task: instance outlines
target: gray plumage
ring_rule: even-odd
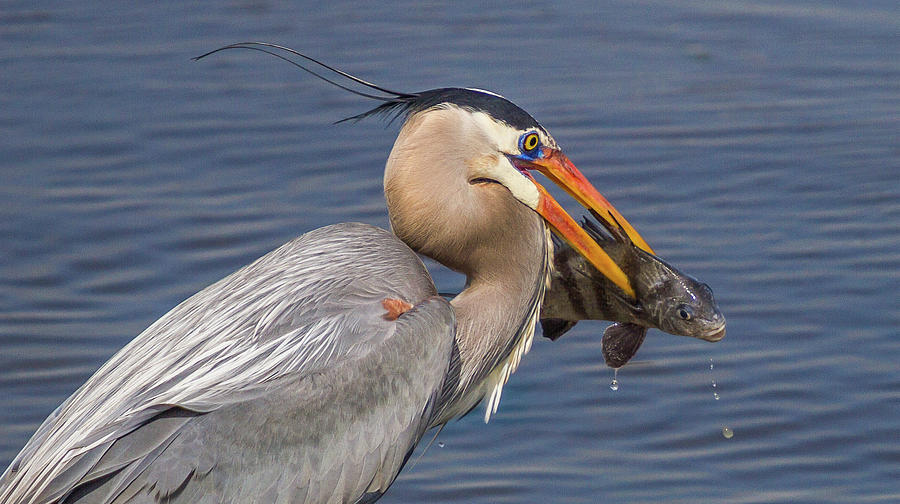
[[[340,224],[308,232],[189,298],[156,322],[111,359],[48,418],[2,478],[0,502],[55,502],[80,485],[87,485],[62,502],[155,502],[171,496],[174,502],[200,502],[201,495],[212,502],[350,502],[359,495],[383,493],[397,475],[407,455],[425,431],[450,358],[455,318],[448,302],[439,297],[419,257],[389,232],[362,224]],[[382,299],[399,298],[417,306],[394,323],[383,318]],[[378,254],[356,254],[358,244],[367,242]]]

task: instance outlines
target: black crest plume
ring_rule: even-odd
[[[462,88],[440,88],[415,93],[399,92],[382,87],[352,75],[290,48],[265,42],[241,42],[216,49],[192,59],[197,60],[218,52],[231,49],[243,49],[259,51],[276,57],[330,84],[353,94],[382,102],[373,109],[336,122],[357,121],[370,116],[387,116],[391,122],[399,117],[405,117],[411,114],[448,103],[473,111],[481,111],[518,129],[539,127],[537,121],[526,112],[508,100],[498,95],[481,90]]]
[[[375,108],[360,114],[343,119],[336,122],[357,121],[373,115],[389,115],[391,121],[416,109],[423,93],[410,93],[394,91],[377,85],[340,70],[293,49],[279,45],[265,42],[241,42],[224,46],[193,58],[196,61],[221,51],[233,49],[244,49],[262,52],[280,59],[336,87],[359,96],[383,102]],[[345,84],[337,81],[341,79],[347,81]],[[327,77],[323,73],[332,75]]]

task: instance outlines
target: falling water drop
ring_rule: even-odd
[[[712,389],[712,393],[714,400],[719,401],[720,399],[720,395],[718,392],[718,387],[715,376],[713,371],[714,367],[713,359],[711,357],[709,361],[709,366],[710,384]],[[732,429],[726,426],[722,426],[722,436],[726,439],[730,439],[734,436]]]
[[[717,401],[721,398],[717,390],[717,384],[715,376],[713,373],[714,366],[712,358],[710,358],[709,370],[710,376],[710,383],[712,390],[714,399]]]
[[[443,442],[438,442],[438,444],[437,444],[439,448],[443,448],[445,447],[445,443]]]
[[[618,381],[617,380],[617,376],[618,368],[614,368],[614,377],[609,386],[610,390],[615,391],[617,391],[619,387]]]

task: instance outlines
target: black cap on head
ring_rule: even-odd
[[[516,129],[523,130],[540,127],[539,123],[528,113],[502,96],[487,91],[465,88],[440,88],[398,97],[364,113],[344,120],[360,120],[373,115],[391,115],[391,121],[401,116],[406,117],[412,114],[426,110],[446,104],[452,104],[467,110],[484,112],[496,120],[503,122]]]

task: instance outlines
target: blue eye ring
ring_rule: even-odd
[[[522,135],[519,142],[520,150],[525,154],[531,157],[535,157],[537,154],[541,144],[539,135],[535,132],[532,131]]]

